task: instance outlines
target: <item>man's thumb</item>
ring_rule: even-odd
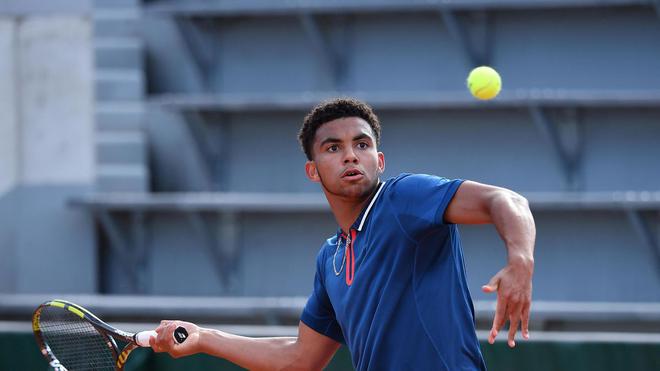
[[[488,283],[488,284],[482,286],[482,291],[485,293],[492,293],[497,291],[499,283],[499,278],[496,277],[498,276],[494,276]]]

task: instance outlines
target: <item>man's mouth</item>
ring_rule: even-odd
[[[342,175],[342,178],[346,178],[353,179],[359,177],[363,175],[362,172],[356,169],[348,169],[350,170],[346,170]]]

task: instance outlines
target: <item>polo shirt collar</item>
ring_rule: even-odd
[[[356,220],[351,227],[351,229],[355,229],[357,232],[361,231],[369,215],[372,208],[380,194],[384,186],[385,182],[379,182],[377,190],[366,207],[362,211],[360,215]],[[338,236],[342,236],[343,233],[340,227],[338,230]]]

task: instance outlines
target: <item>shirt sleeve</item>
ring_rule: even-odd
[[[444,219],[445,210],[463,181],[459,179],[450,179],[424,174],[403,174],[394,180],[389,196],[390,201],[401,227],[408,236],[414,240],[418,240],[421,236],[425,235],[428,230],[445,224]]]
[[[322,250],[317,258],[317,268],[315,276],[313,292],[309,297],[301,316],[301,321],[317,332],[331,338],[336,341],[341,343],[345,343],[343,333],[336,319],[334,310],[328,296],[323,282],[324,272],[324,255]]]

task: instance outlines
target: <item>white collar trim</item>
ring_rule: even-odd
[[[361,231],[364,224],[369,214],[372,207],[377,199],[379,195],[382,190],[385,183],[383,182],[379,184],[379,187],[376,193],[372,199],[365,212],[357,229],[357,231]]]

